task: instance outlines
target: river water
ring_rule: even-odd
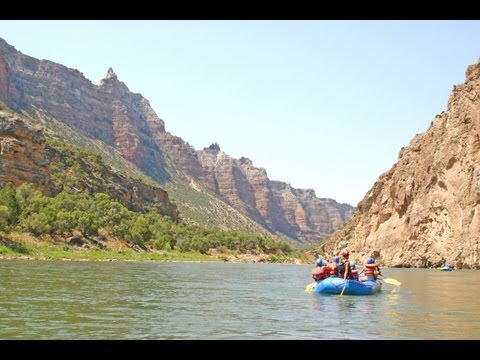
[[[310,265],[206,263],[21,261],[13,261],[0,261],[0,339],[281,339],[480,339],[480,271],[465,270],[449,272],[420,269],[381,269],[384,275],[398,280],[403,284],[399,287],[384,283],[382,292],[372,296],[342,296],[305,293],[305,287],[310,281]]]

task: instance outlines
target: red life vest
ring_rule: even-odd
[[[312,278],[316,281],[320,281],[326,278],[327,276],[326,266],[321,266],[323,267],[315,267],[312,271]]]
[[[327,265],[327,268],[328,276],[338,276],[337,265],[335,263],[331,263]]]
[[[375,264],[365,264],[364,267],[364,272],[365,276],[370,276],[376,278],[376,277],[378,273],[377,268],[378,268],[378,264],[374,263]]]

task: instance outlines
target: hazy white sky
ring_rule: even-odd
[[[480,56],[480,21],[0,21],[0,36],[24,54],[53,61],[77,69],[97,85],[110,66],[133,92],[141,93],[165,122],[166,130],[182,138],[199,150],[217,141],[223,151],[235,158],[249,157],[255,166],[265,168],[270,179],[290,182],[294,188],[314,188],[317,196],[357,205],[381,174],[392,167],[402,146],[407,146],[416,133],[424,132],[436,115],[444,111],[453,86],[463,82],[467,65],[477,62]]]

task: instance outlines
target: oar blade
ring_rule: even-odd
[[[312,292],[315,286],[316,282],[311,282],[313,283],[308,284],[305,289],[306,292]]]
[[[400,286],[401,284],[398,280],[390,278],[384,278],[385,283],[391,284],[393,285]]]

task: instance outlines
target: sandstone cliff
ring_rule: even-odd
[[[178,215],[176,205],[170,202],[167,192],[160,188],[131,179],[106,166],[101,160],[89,158],[87,154],[82,157],[77,155],[73,156],[71,147],[64,148],[47,144],[42,128],[38,125],[32,125],[29,120],[10,113],[6,111],[0,111],[0,186],[10,181],[16,186],[26,183],[32,183],[39,190],[48,195],[54,195],[62,190],[56,186],[52,178],[60,176],[68,178],[68,182],[78,190],[92,193],[103,192],[118,200],[133,210],[142,211],[146,206],[155,205],[158,212],[177,221]],[[74,156],[77,160],[77,168],[82,170],[82,174],[77,174],[71,161]],[[89,176],[79,176],[87,173]]]
[[[414,137],[409,146],[401,149],[397,162],[390,171],[382,174],[358,205],[358,209],[345,227],[333,235],[320,249],[320,253],[329,254],[336,253],[347,245],[357,260],[374,253],[384,264],[392,266],[423,267],[439,266],[443,258],[459,267],[480,268],[480,62],[467,68],[465,84],[455,86],[448,102],[447,110],[436,116],[427,131]]]
[[[132,93],[110,68],[98,86],[93,84],[78,71],[46,60],[38,60],[21,53],[0,38],[0,100],[16,111],[27,113],[43,121],[45,125],[52,119],[56,119],[92,139],[98,139],[113,147],[126,159],[130,161],[172,193],[173,198],[182,200],[177,204],[184,216],[197,221],[206,213],[223,218],[220,222],[205,219],[207,224],[221,223],[224,228],[229,228],[227,219],[232,218],[233,211],[229,206],[271,232],[290,237],[303,242],[318,241],[331,232],[350,216],[353,209],[350,205],[338,203],[330,199],[318,199],[312,190],[293,189],[286,183],[270,181],[264,169],[255,168],[248,158],[234,159],[213,147],[197,151],[184,140],[165,131],[165,125],[150,106],[149,102],[139,94]],[[179,182],[187,185],[201,197],[203,205],[199,206],[191,199],[176,191],[185,191],[185,186],[177,186]],[[220,201],[211,201],[211,194],[205,194],[202,185],[216,195]],[[241,220],[243,229],[257,227],[246,220]],[[236,220],[231,223],[230,228],[240,230]]]
[[[45,145],[46,139],[40,127],[31,125],[6,111],[0,111],[0,186],[10,181],[15,187],[27,182],[34,183],[39,190],[47,194],[51,194],[54,189],[54,185],[51,180],[48,167],[50,162],[48,153],[45,150]]]
[[[331,199],[318,199],[312,189],[305,190],[292,188],[288,183],[269,180],[265,169],[254,167],[250,159],[243,157],[239,159],[232,158],[220,150],[218,143],[213,145],[198,152],[204,171],[203,178],[212,190],[225,197],[230,204],[246,213],[273,233],[280,233],[303,242],[314,242],[331,233],[349,217],[353,211],[352,206],[345,204],[340,204]]]

